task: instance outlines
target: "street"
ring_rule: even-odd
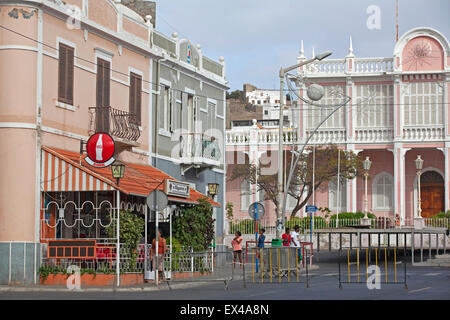
[[[175,289],[169,290],[167,284],[161,284],[159,290],[145,291],[125,291],[117,292],[104,290],[100,292],[66,292],[61,290],[53,292],[46,291],[40,292],[0,292],[0,300],[18,299],[61,300],[97,299],[104,300],[209,300],[300,300],[304,299],[317,300],[331,299],[337,300],[450,300],[450,268],[424,267],[414,267],[408,266],[407,273],[407,290],[403,283],[393,284],[381,284],[381,289],[368,289],[365,282],[348,284],[342,284],[342,289],[339,289],[338,270],[336,264],[322,264],[319,269],[311,272],[308,289],[304,280],[299,283],[253,283],[247,279],[246,288],[244,288],[242,279],[231,281],[226,291],[223,281],[197,286],[188,283],[184,284],[182,289]]]

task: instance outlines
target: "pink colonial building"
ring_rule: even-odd
[[[351,97],[351,101],[322,125],[310,141],[310,145],[336,144],[345,149],[361,154],[363,158],[369,157],[372,163],[369,173],[368,188],[368,211],[378,216],[393,217],[398,213],[402,225],[411,225],[418,214],[417,203],[417,174],[414,160],[420,155],[424,161],[421,178],[421,199],[422,217],[427,217],[450,209],[450,49],[448,39],[440,32],[430,28],[423,27],[409,30],[395,44],[392,57],[382,58],[360,58],[355,56],[351,40],[348,55],[342,59],[327,59],[308,65],[297,72],[308,80],[301,84],[299,93],[305,97],[308,84],[317,83],[325,87],[325,94],[321,101],[328,105],[336,102],[332,92],[340,92]],[[227,176],[230,176],[232,165],[238,158],[251,164],[266,154],[268,149],[278,150],[278,127],[256,125],[236,126],[227,131],[226,143],[228,170]],[[365,188],[364,179],[348,180],[338,188],[332,181],[322,190],[316,191],[315,206],[330,208],[333,213],[363,211]],[[302,145],[306,139],[327,112],[310,106],[300,101],[293,128],[285,128],[285,150],[293,143]],[[252,202],[263,198],[255,192],[256,188],[243,181],[229,182],[227,193],[227,202],[234,202],[234,219],[248,218],[247,207]],[[265,219],[272,224],[275,219],[275,209],[269,201],[265,201],[268,215]],[[306,60],[302,46],[298,62]],[[292,207],[293,203],[288,200],[287,208]],[[303,209],[299,215],[306,215]]]
[[[162,235],[167,237],[168,219],[179,207],[199,204],[198,200],[206,196],[208,183],[221,185],[215,199],[223,204],[224,182],[223,140],[226,84],[224,58],[217,62],[202,55],[200,47],[174,33],[171,38],[155,30],[155,2],[108,0],[24,0],[0,2],[0,284],[35,283],[39,281],[38,269],[47,255],[47,243],[56,240],[68,240],[93,239],[98,243],[114,242],[106,229],[117,217],[119,210],[127,209],[141,215],[147,212],[146,197],[152,190],[165,188],[170,203],[161,216]],[[94,168],[84,160],[85,154],[80,149],[95,132],[109,134],[115,141],[115,160],[125,166],[125,176],[118,181],[113,177],[110,168]],[[184,143],[178,156],[173,150],[180,144],[179,131],[183,131],[185,140],[189,137],[199,137],[194,145],[200,150],[194,154]],[[221,204],[212,201],[216,216],[216,241],[219,245],[223,222]],[[199,130],[194,132],[194,122],[201,128],[215,133],[215,143]],[[182,188],[178,191],[167,191],[169,185]],[[215,157],[205,151],[208,146]]]

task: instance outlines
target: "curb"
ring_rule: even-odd
[[[139,292],[162,291],[166,291],[174,289],[178,289],[191,288],[211,284],[211,282],[194,282],[190,283],[179,283],[177,284],[171,283],[170,286],[166,283],[162,284],[158,287],[154,286],[134,287],[104,288],[83,288],[80,290],[70,290],[66,288],[62,287],[17,287],[4,285],[0,286],[0,293],[13,292],[59,292],[74,293],[97,292]]]

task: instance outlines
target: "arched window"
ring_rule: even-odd
[[[393,179],[391,175],[387,173],[379,173],[375,178],[373,182],[372,189],[372,208],[375,210],[393,210],[393,200],[394,194],[393,183]]]
[[[241,184],[241,211],[247,211],[249,206],[250,206],[250,183],[248,180],[244,179]]]
[[[335,178],[334,180],[330,181],[328,186],[329,194],[329,208],[330,210],[335,212],[337,211],[341,212],[345,212],[346,210],[346,206],[347,192],[346,183],[345,181],[341,182],[340,186],[339,187],[339,196],[340,200],[338,204],[338,198],[337,192],[338,194],[337,185],[337,179]]]

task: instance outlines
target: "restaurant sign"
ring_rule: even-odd
[[[166,178],[165,183],[164,190],[167,195],[170,195],[180,197],[184,197],[186,198],[190,196],[190,186],[189,184],[173,180],[167,179]]]

